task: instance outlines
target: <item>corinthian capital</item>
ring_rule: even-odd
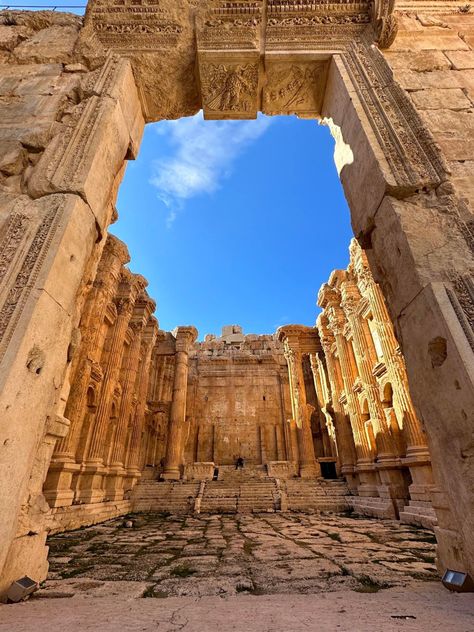
[[[357,286],[355,282],[351,280],[347,280],[341,284],[341,294],[342,298],[341,302],[341,306],[346,315],[350,317],[356,314],[361,299],[361,295]]]
[[[133,301],[130,300],[130,298],[120,298],[115,301],[115,305],[117,310],[118,315],[131,315],[133,308]]]
[[[174,337],[176,338],[176,351],[182,351],[186,353],[189,351],[190,346],[194,343],[198,336],[198,332],[196,328],[192,326],[179,326],[172,332]]]
[[[318,293],[317,303],[321,307],[326,308],[340,305],[341,297],[340,292],[329,284],[325,283],[321,287]]]

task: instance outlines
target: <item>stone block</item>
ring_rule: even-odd
[[[15,57],[23,62],[52,63],[56,62],[65,63],[73,59],[73,52],[78,35],[78,29],[74,26],[56,26],[56,25],[41,30],[27,40],[18,45],[15,49]]]
[[[267,463],[267,468],[268,476],[280,479],[287,479],[293,476],[294,471],[294,467],[290,462],[286,461],[271,461]]]
[[[446,52],[446,56],[449,60],[454,68],[458,70],[470,69],[474,69],[474,51],[470,50],[471,51],[450,51]]]
[[[419,90],[411,92],[410,95],[416,108],[420,110],[433,110],[444,109],[457,110],[468,109],[472,107],[472,103],[466,96],[461,88],[439,89],[431,88],[429,89]]]
[[[0,143],[0,172],[8,176],[20,174],[26,165],[27,156],[27,152],[19,142],[15,141]]]
[[[386,196],[375,217],[375,227],[372,233],[372,249],[366,251],[375,278],[381,285],[388,303],[391,308],[391,316],[395,323],[397,318],[420,291],[431,281],[449,281],[450,270],[467,271],[474,263],[473,255],[467,256],[467,246],[459,229],[455,209],[450,209],[433,194],[429,205],[422,199],[417,196],[404,200],[399,200]],[[450,235],[450,239],[446,240],[446,235]]]
[[[474,112],[454,112],[449,109],[438,109],[436,110],[428,110],[422,113],[422,117],[426,124],[437,140],[440,139],[462,139],[467,142],[474,138]]]
[[[462,76],[459,71],[451,70],[439,70],[423,73],[400,69],[394,71],[395,78],[403,88],[410,91],[415,90],[419,90],[431,88],[436,89],[446,89],[463,87],[462,80]]]
[[[441,50],[445,51],[454,50],[469,50],[469,47],[464,40],[459,37],[456,33],[451,33],[445,30],[434,32],[430,29],[415,33],[414,32],[406,33],[400,32],[390,50],[393,52],[402,51],[415,52],[427,50]]]
[[[449,160],[470,161],[474,160],[474,140],[469,140],[465,141],[457,138],[455,139],[441,139],[438,143],[445,157]]]
[[[385,58],[393,69],[400,70],[408,70],[418,72],[428,72],[436,70],[447,70],[451,68],[451,63],[447,56],[440,50],[430,50],[413,53],[414,52],[392,52],[390,49],[382,52]]]
[[[193,462],[195,463],[185,465],[183,478],[187,480],[212,480],[214,475],[215,464],[212,462]]]

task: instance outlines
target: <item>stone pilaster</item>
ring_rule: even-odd
[[[326,362],[330,391],[330,395],[329,404],[327,405],[328,413],[333,413],[335,426],[336,438],[338,453],[341,463],[341,472],[346,478],[352,490],[356,486],[355,476],[355,466],[357,458],[354,439],[351,426],[340,403],[340,395],[343,390],[343,384],[339,383],[338,374],[336,369],[332,351],[335,346],[334,334],[330,331],[328,317],[323,313],[318,316],[317,325]]]
[[[363,327],[363,320],[357,310],[361,297],[355,282],[346,278],[341,284],[342,307],[349,322],[353,338],[355,357],[364,394],[366,394],[371,424],[374,430],[376,445],[376,467],[379,473],[382,484],[377,488],[381,497],[396,499],[398,508],[402,507],[408,495],[408,490],[403,475],[400,470],[401,464],[396,444],[387,425],[377,383],[370,364],[368,344]]]
[[[338,356],[340,365],[344,389],[352,430],[354,437],[357,460],[356,466],[360,481],[359,494],[365,496],[378,496],[377,490],[378,478],[375,471],[374,456],[362,419],[359,402],[354,389],[356,378],[356,368],[353,364],[348,345],[349,344],[344,335],[346,320],[344,313],[340,305],[341,297],[339,292],[328,285],[323,285],[318,296],[318,303],[325,308],[328,314],[328,325],[334,336]]]
[[[404,361],[399,344],[395,336],[384,298],[370,271],[366,256],[355,239],[351,244],[351,255],[361,290],[368,300],[381,346],[384,359],[392,386],[397,418],[400,417],[403,435],[407,448],[403,464],[409,467],[413,482],[410,488],[410,495],[412,499],[425,501],[429,500],[433,482],[427,438],[414,408],[408,388],[408,379]]]
[[[126,457],[127,481],[124,487],[131,489],[140,476],[140,448],[142,444],[142,433],[144,429],[148,389],[149,385],[151,360],[153,349],[156,340],[158,329],[158,325],[155,318],[151,316],[144,331],[142,340],[143,344],[142,357],[138,374],[137,404],[135,408],[130,434],[128,451]]]

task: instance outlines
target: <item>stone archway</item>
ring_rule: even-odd
[[[2,164],[1,237],[0,375],[2,426],[0,433],[0,512],[4,519],[0,525],[0,591],[21,571],[40,578],[46,573],[45,546],[48,512],[41,490],[56,439],[66,436],[70,422],[64,414],[79,317],[115,211],[114,202],[127,160],[136,156],[145,122],[194,114],[202,107],[207,118],[254,118],[259,110],[271,114],[291,113],[328,120],[354,158],[340,162],[342,183],[350,206],[354,234],[366,250],[376,280],[381,285],[405,356],[413,397],[428,434],[437,488],[435,503],[438,516],[439,565],[474,572],[473,445],[474,378],[473,373],[473,242],[468,173],[461,169],[460,150],[445,139],[436,116],[421,114],[423,99],[436,99],[430,78],[402,74],[396,69],[412,63],[410,50],[467,50],[457,32],[457,2],[443,2],[441,13],[455,16],[448,24],[449,33],[438,33],[437,18],[407,17],[402,11],[416,10],[409,1],[398,4],[402,25],[398,50],[393,2],[316,3],[304,0],[258,0],[237,2],[170,0],[117,3],[112,0],[90,1],[84,23],[70,16],[14,13],[7,18],[6,70],[0,72],[6,86],[1,142],[7,143]],[[445,73],[439,80],[469,83],[468,76],[432,55],[417,65],[430,64]],[[394,54],[382,51],[395,40]],[[421,93],[412,98],[403,86]],[[449,95],[460,104],[461,94]]]

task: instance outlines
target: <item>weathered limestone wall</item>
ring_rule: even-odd
[[[63,416],[69,389],[70,363],[78,342],[78,325],[85,293],[92,282],[109,225],[114,214],[114,199],[123,171],[124,157],[133,158],[144,124],[129,62],[97,57],[93,60],[78,50],[78,37],[83,21],[76,16],[44,12],[37,13],[0,12],[0,245],[2,287],[0,294],[0,412],[2,420],[0,434],[0,592],[15,578],[26,573],[37,579],[46,576],[45,540],[49,508],[41,492],[55,442],[67,433],[70,421]]]
[[[190,368],[186,414],[189,421],[185,455],[186,462],[213,462],[217,465],[233,465],[240,454],[249,465],[266,464],[270,461],[287,461],[288,455],[287,442],[289,438],[288,419],[292,418],[288,392],[288,373],[282,347],[272,336],[243,335],[241,327],[224,327],[222,337],[207,336],[204,342],[195,344],[190,354]]]
[[[354,501],[355,509],[369,515],[396,518],[424,526],[431,526],[437,521],[431,505],[433,482],[426,434],[415,412],[409,391],[404,360],[393,330],[381,290],[374,281],[365,254],[354,239],[350,249],[351,255],[348,269],[334,271],[327,284],[323,285],[317,300],[324,310],[318,317],[317,324],[324,351],[316,361],[331,387],[326,393],[325,410],[342,407],[350,421],[351,432],[356,454],[356,462],[341,463],[341,469],[348,474],[357,476],[357,497]],[[345,439],[340,433],[336,422],[336,436],[342,458],[346,453],[342,448]]]
[[[440,568],[464,568],[474,574],[474,542],[471,535],[474,529],[473,497],[474,479],[473,433],[474,423],[474,298],[473,283],[474,261],[474,177],[474,71],[474,16],[471,8],[441,2],[430,5],[430,9],[404,11],[399,18],[399,31],[394,43],[383,55],[393,70],[394,78],[407,93],[423,124],[432,134],[434,144],[445,160],[448,175],[438,187],[402,200],[387,199],[381,204],[372,227],[371,242],[374,250],[367,252],[371,266],[386,298],[406,360],[411,391],[419,416],[427,431],[436,484],[433,501],[438,517],[437,537]]]

